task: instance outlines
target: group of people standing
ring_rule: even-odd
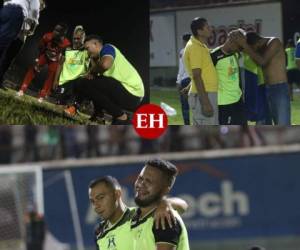
[[[287,77],[286,56],[285,48],[277,37],[263,37],[253,31],[247,32],[242,29],[233,30],[229,32],[225,43],[213,49],[208,48],[208,40],[212,34],[212,29],[206,19],[197,17],[191,21],[191,34],[183,34],[184,47],[180,53],[179,71],[177,80],[180,90],[182,109],[185,125],[190,123],[189,113],[191,109],[193,125],[247,125],[248,120],[255,121],[259,124],[272,125],[291,125],[291,110],[289,88],[288,82],[296,80]],[[300,61],[300,46],[298,41],[298,57],[296,51],[295,62]],[[241,72],[245,73],[243,82]],[[243,72],[240,68],[243,63]],[[188,98],[184,97],[187,93]]]

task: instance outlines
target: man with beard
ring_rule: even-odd
[[[36,75],[36,73],[40,72],[43,66],[48,65],[48,72],[46,80],[42,89],[39,94],[39,102],[42,102],[46,96],[50,94],[52,87],[59,60],[60,60],[62,53],[66,48],[70,46],[69,40],[65,37],[68,29],[66,24],[62,23],[58,23],[55,27],[53,31],[44,35],[40,42],[39,47],[40,54],[36,60],[36,65],[28,70],[26,74],[21,87],[17,95],[22,96]]]
[[[177,168],[170,162],[158,159],[154,159],[146,162],[145,166],[140,173],[135,183],[135,202],[139,207],[133,217],[131,224],[131,228],[134,239],[134,250],[147,250],[151,249],[162,250],[189,250],[189,244],[187,230],[181,218],[178,213],[174,212],[176,221],[175,225],[173,227],[167,226],[165,230],[155,227],[154,222],[154,214],[160,202],[170,191],[175,181],[177,173]]]
[[[102,220],[96,228],[95,235],[95,239],[98,250],[133,250],[133,234],[131,233],[130,224],[132,218],[135,212],[136,208],[128,208],[121,199],[122,193],[121,186],[115,178],[110,176],[105,176],[100,178],[99,178],[92,181],[89,186],[89,198],[96,213],[100,216]],[[183,200],[176,198],[166,199],[161,201],[158,208],[155,213],[156,217],[156,223],[157,227],[165,228],[165,221],[172,226],[172,221],[173,211],[171,206],[182,211],[186,210],[187,205]]]

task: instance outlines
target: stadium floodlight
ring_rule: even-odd
[[[14,167],[13,165],[6,167],[0,167],[0,250],[25,250],[26,235],[25,214],[33,210],[42,215],[44,214],[43,183],[42,172],[42,168],[35,166],[34,167],[30,166]]]

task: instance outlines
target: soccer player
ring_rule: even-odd
[[[300,70],[300,37],[299,40],[297,42],[295,54],[296,63],[299,70]]]
[[[102,250],[108,250],[113,248],[115,250],[133,250],[133,246],[134,242],[130,227],[132,217],[136,209],[137,208],[128,208],[123,202],[121,197],[122,193],[121,186],[115,178],[110,176],[106,176],[93,180],[89,186],[89,198],[97,214],[103,219],[97,227],[95,233],[97,249]],[[174,198],[168,200],[164,200],[161,202],[156,214],[157,216],[156,222],[158,228],[160,223],[162,227],[165,227],[165,221],[172,225],[172,212],[170,204],[178,209],[185,210],[187,206],[185,202],[180,199]]]
[[[189,103],[193,116],[193,125],[218,125],[218,115],[217,92],[218,88],[217,81],[217,74],[210,56],[210,52],[206,44],[208,39],[212,35],[212,30],[206,19],[197,17],[191,23],[192,36],[186,46],[184,53],[184,64],[191,79],[191,87],[189,91]]]
[[[248,32],[245,37],[240,33],[236,32],[232,34],[235,38],[237,43],[243,48],[244,52],[248,54],[253,60],[257,64],[262,67],[265,84],[268,106],[274,125],[291,125],[291,111],[286,69],[286,60],[284,48],[279,39],[275,37],[263,37],[254,32]]]
[[[119,50],[114,45],[108,44],[104,44],[101,38],[96,35],[90,35],[85,40],[85,47],[91,59],[92,66],[90,70],[91,74],[90,79],[82,79],[75,84],[74,91],[76,94],[84,99],[92,100],[96,111],[100,113],[104,110],[113,117],[112,125],[126,125],[130,124],[130,120],[126,112],[126,111],[133,112],[138,108],[144,96],[144,86],[140,76],[136,70]]]
[[[184,34],[182,37],[183,44],[183,48],[181,50],[179,54],[179,67],[178,71],[177,80],[176,82],[178,86],[180,98],[182,112],[184,123],[184,125],[190,125],[189,103],[188,102],[186,95],[184,95],[181,91],[189,85],[191,80],[188,74],[185,69],[183,62],[183,56],[185,47],[191,36],[191,34]]]
[[[36,64],[34,67],[30,67],[26,74],[21,87],[17,95],[19,96],[23,96],[25,92],[37,73],[39,73],[43,66],[48,65],[48,72],[46,80],[42,89],[39,94],[39,102],[43,102],[45,97],[50,94],[58,65],[59,60],[62,55],[62,53],[65,49],[71,45],[68,39],[65,37],[68,29],[67,25],[63,23],[58,23],[55,27],[53,31],[45,34],[41,40],[39,46],[39,55],[36,60]]]
[[[218,77],[218,99],[219,121],[219,125],[242,125],[246,123],[246,119],[244,111],[244,107],[242,95],[240,76],[239,64],[238,60],[240,56],[239,51],[240,53],[241,49],[232,39],[227,38],[226,42],[222,45],[212,50],[211,53],[212,60],[216,68],[217,73]]]
[[[177,172],[177,168],[170,162],[158,159],[154,159],[146,162],[145,166],[140,173],[135,183],[135,201],[139,208],[136,212],[132,220],[131,227],[134,239],[134,246],[133,250],[147,250],[151,249],[162,250],[188,250],[189,248],[188,236],[186,228],[181,218],[177,212],[175,212],[176,223],[173,227],[167,226],[164,230],[155,226],[154,221],[154,213],[162,199],[168,194],[175,182]]]
[[[43,0],[6,0],[3,7],[0,11],[0,28],[1,26],[0,35],[0,87],[3,87],[3,76],[13,60],[22,46],[25,40],[23,36],[32,33],[38,24],[39,14],[45,5]],[[21,34],[22,42],[17,38]]]
[[[82,77],[88,73],[89,58],[87,52],[84,48],[85,31],[83,26],[79,25],[74,28],[72,43],[72,48],[67,48],[59,63],[55,77],[53,87],[55,90],[57,87],[57,91],[59,94],[59,100],[60,104],[64,104],[68,99],[72,99],[73,92],[72,89],[73,85],[72,80]],[[76,111],[74,106],[71,105],[66,111],[69,115],[75,115]]]
[[[287,42],[285,50],[286,54],[287,61],[286,70],[287,68],[287,73],[289,88],[289,92],[291,100],[292,102],[293,100],[293,84],[295,83],[299,83],[299,71],[296,64],[295,55],[295,51],[296,51],[293,39],[289,39]]]

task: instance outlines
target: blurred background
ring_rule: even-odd
[[[189,234],[191,250],[246,249],[253,244],[259,244],[271,250],[298,250],[300,243],[300,203],[298,198],[300,190],[299,176],[300,146],[300,127],[277,127],[263,126],[259,127],[221,126],[198,127],[188,126],[170,126],[165,134],[157,140],[145,140],[138,137],[131,126],[7,126],[0,126],[0,250],[42,249],[47,250],[90,250],[95,249],[93,234],[94,227],[98,219],[90,206],[88,196],[88,184],[92,179],[105,175],[115,176],[122,185],[124,199],[127,205],[133,206],[133,184],[145,161],[153,157],[160,157],[176,164],[180,172],[171,194],[185,199],[189,205],[189,210],[183,215]],[[29,248],[34,245],[41,248]]]

